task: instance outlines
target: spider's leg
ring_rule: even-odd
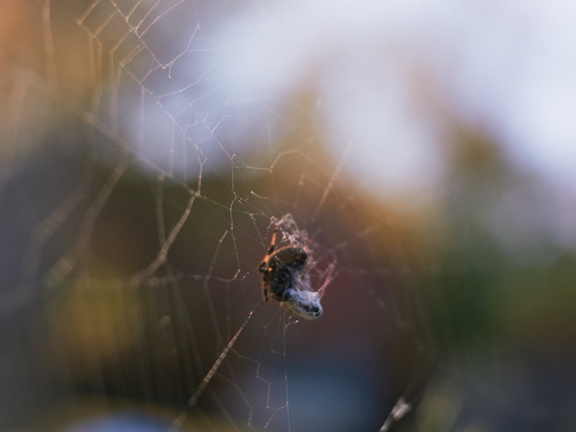
[[[276,250],[277,236],[278,230],[279,228],[277,224],[272,235],[270,247],[269,248],[267,254],[270,255]]]

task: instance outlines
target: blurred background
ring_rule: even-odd
[[[0,11],[0,431],[351,431],[573,431],[576,427],[575,321],[576,159],[576,53],[575,6],[568,0],[429,2],[334,1],[72,0],[3,0]],[[336,278],[327,281],[321,319],[302,322],[275,303],[263,302],[258,266],[270,246],[273,219],[289,213],[309,235],[316,268],[311,272],[314,286],[323,285],[329,264],[336,264]],[[408,404],[406,416],[393,414],[399,400]]]

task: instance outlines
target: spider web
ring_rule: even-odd
[[[449,306],[435,299],[440,286],[465,282],[473,289],[510,258],[491,259],[491,242],[476,256],[465,240],[438,241],[445,233],[437,207],[459,203],[438,198],[447,171],[441,139],[462,130],[450,112],[442,119],[426,118],[412,103],[421,99],[443,112],[434,89],[418,72],[426,60],[411,55],[413,39],[406,39],[405,52],[398,52],[394,39],[407,33],[412,12],[410,4],[382,23],[387,11],[371,3],[373,17],[339,4],[334,15],[322,1],[285,5],[281,2],[50,0],[35,3],[5,2],[7,21],[2,36],[17,42],[0,53],[7,60],[2,72],[2,143],[0,167],[2,252],[0,306],[3,369],[0,408],[1,427],[49,430],[165,430],[350,431],[450,427],[466,402],[463,387],[437,377],[439,365],[446,367],[446,340],[460,342],[483,331],[469,328],[486,318],[480,306],[491,297],[463,297],[454,308],[469,307],[474,315],[469,321],[454,313],[455,327],[438,318]],[[322,289],[323,317],[311,322],[300,320],[276,302],[263,302],[259,266],[269,248],[275,222],[289,213],[308,236],[316,265],[311,284]],[[521,256],[529,262],[561,256],[567,246],[550,233],[545,248]],[[347,61],[363,45],[400,65],[392,70],[378,60]],[[516,170],[501,165],[502,190],[524,192]],[[513,254],[536,238],[507,237],[499,224],[501,248]],[[467,226],[476,216],[473,198],[464,206],[470,213],[450,212],[452,226]],[[467,136],[470,157],[485,145],[481,138]],[[373,94],[358,93],[359,82],[374,82]],[[451,193],[461,199],[468,184],[462,180]],[[389,151],[377,146],[382,140],[399,143]],[[530,207],[541,195],[524,195]],[[458,376],[447,367],[443,377]],[[425,406],[412,416],[422,399]],[[482,190],[475,197],[486,203]],[[376,32],[381,23],[388,33]]]

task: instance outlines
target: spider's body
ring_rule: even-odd
[[[296,245],[285,246],[277,250],[277,227],[272,237],[272,242],[267,254],[259,267],[259,271],[263,274],[263,283],[262,288],[265,301],[271,300],[280,302],[293,313],[305,319],[314,319],[320,317],[323,311],[320,301],[320,294],[310,288],[310,278],[308,274],[308,254],[302,245]]]
[[[274,300],[281,302],[288,300],[287,296],[291,288],[292,290],[302,276],[308,255],[301,247],[285,247],[275,252],[271,246],[271,250],[259,267],[259,271],[263,273],[263,293],[265,301]]]

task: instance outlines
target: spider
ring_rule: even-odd
[[[259,271],[263,274],[263,296],[266,301],[272,300],[280,303],[294,314],[305,319],[316,319],[322,315],[323,309],[320,303],[320,293],[310,289],[310,277],[308,273],[309,253],[305,250],[303,245],[297,244],[278,248],[278,230],[283,223],[295,228],[296,226],[290,214],[286,215],[276,225],[268,251],[259,267]]]

